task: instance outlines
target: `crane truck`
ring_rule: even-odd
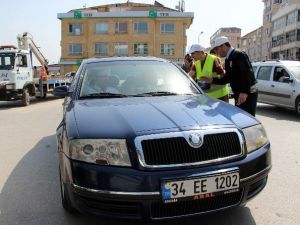
[[[70,81],[70,77],[65,77],[53,78],[48,75],[48,61],[34,42],[32,37],[28,32],[24,32],[22,35],[18,35],[17,39],[18,41],[18,48],[13,45],[8,45],[0,46],[0,101],[5,101],[22,100],[22,105],[26,106],[30,104],[30,97],[34,96],[38,98],[45,98],[47,94],[51,92],[55,86],[67,85]],[[41,65],[39,72],[37,71],[37,67],[33,67],[33,55],[35,56]]]

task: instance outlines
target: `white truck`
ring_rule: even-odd
[[[22,100],[22,105],[26,106],[30,104],[30,97],[35,96],[38,98],[45,98],[47,94],[52,91],[55,86],[66,85],[70,82],[70,77],[57,77],[59,78],[49,77],[47,70],[48,62],[33,41],[32,36],[31,37],[27,31],[17,37],[18,41],[18,48],[12,45],[0,46],[0,101],[5,101]],[[33,59],[32,57],[33,53],[41,65],[40,71],[38,72],[36,67],[33,67],[32,63]]]

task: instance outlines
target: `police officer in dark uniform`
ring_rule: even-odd
[[[240,108],[252,115],[255,116],[256,111],[257,99],[257,92],[256,81],[251,63],[246,53],[235,49],[231,46],[228,38],[224,36],[221,36],[216,38],[213,46],[220,57],[226,57],[225,62],[225,75],[221,78],[214,78],[212,79],[208,77],[205,78],[207,82],[218,84],[223,84],[230,83],[234,96],[235,101],[235,105]]]

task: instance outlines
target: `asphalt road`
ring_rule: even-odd
[[[34,100],[29,107],[20,107],[17,102],[10,103],[0,102],[0,191],[0,225],[77,225],[84,224],[88,225],[99,224],[103,225],[116,224],[148,224],[144,222],[106,220],[79,214],[71,215],[65,213],[60,203],[60,196],[55,134],[55,130],[61,118],[62,112],[62,99],[49,98],[44,101]],[[300,219],[300,117],[291,111],[267,105],[259,104],[257,111],[257,118],[262,121],[267,131],[272,147],[273,166],[267,186],[263,192],[245,206],[223,212],[210,214],[189,219],[172,220],[160,224],[219,225],[300,225]]]

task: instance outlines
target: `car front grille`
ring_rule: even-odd
[[[167,203],[157,202],[152,204],[151,209],[151,218],[156,219],[170,217],[181,216],[208,212],[237,205],[240,203],[242,196],[242,191],[237,192],[224,195],[220,195],[210,198],[197,200],[193,200],[183,201],[172,203]]]
[[[235,132],[227,132],[225,133],[219,133],[205,134],[203,140],[203,145],[197,148],[191,147],[187,141],[185,137],[172,137],[168,138],[156,139],[142,140],[141,144],[144,158],[146,165],[152,165],[156,166],[161,165],[187,164],[191,163],[208,162],[214,160],[221,160],[228,157],[237,156],[242,154],[242,149],[240,140],[238,134]]]

